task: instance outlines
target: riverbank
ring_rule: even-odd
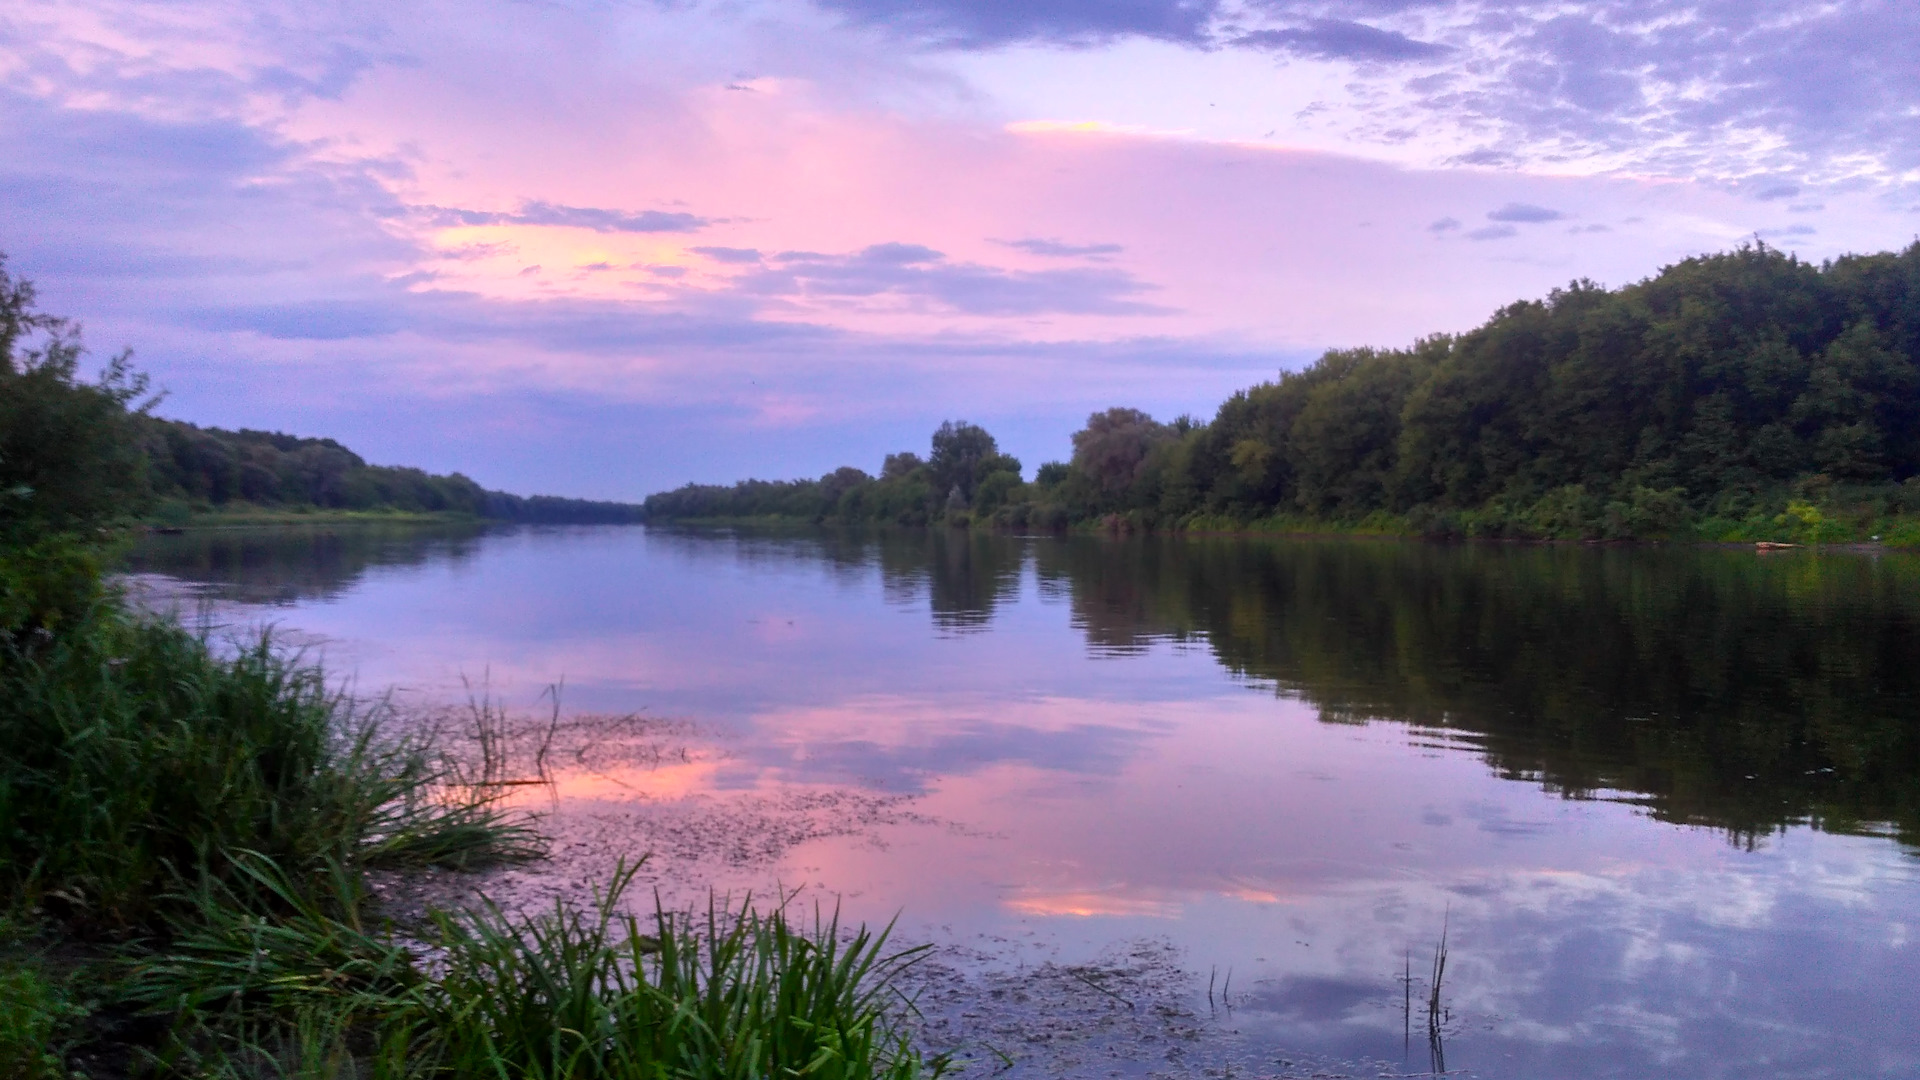
[[[1505,543],[1742,546],[1759,544],[1784,547],[1920,550],[1920,520],[1901,517],[1840,518],[1820,514],[1739,520],[1711,518],[1659,536],[1627,537],[1586,536],[1512,527],[1510,523],[1463,514],[1434,523],[1380,511],[1353,521],[1292,515],[1245,519],[1222,515],[1192,515],[1167,524],[1148,515],[1115,514],[1074,522],[1049,534],[1108,535],[1153,534],[1219,537],[1373,538],[1472,541]],[[652,525],[701,529],[742,528],[801,531],[819,528],[906,529],[926,528],[999,534],[1026,534],[1038,531],[992,519],[968,519],[918,526],[840,522],[836,520],[776,515],[684,518],[651,521]]]
[[[703,923],[658,908],[645,927],[622,902],[636,865],[617,864],[594,891],[596,901],[515,917],[487,904],[403,910],[381,900],[378,879],[530,861],[544,854],[531,820],[504,801],[518,782],[487,749],[484,712],[477,727],[479,759],[332,687],[326,675],[262,637],[233,651],[108,598],[57,625],[0,639],[0,836],[0,1074],[16,1080],[65,1080],[72,1075],[228,1078],[375,1076],[393,1080],[456,1080],[504,1075],[552,1077],[781,1075],[804,1066],[827,1078],[905,1080],[940,1068],[909,1049],[884,996],[890,977],[915,955],[889,951],[885,935],[721,903]]]
[[[142,529],[158,532],[245,527],[366,524],[417,525],[470,524],[489,520],[463,512],[423,512],[392,510],[351,510],[300,507],[283,508],[243,505],[171,514],[148,515],[139,524]]]

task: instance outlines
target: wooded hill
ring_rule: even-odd
[[[1403,349],[1334,349],[1309,366],[1231,396],[1210,421],[1163,422],[1123,407],[1096,414],[1073,438],[1072,462],[1043,465],[1032,483],[1000,481],[990,489],[976,469],[943,467],[937,438],[932,460],[895,454],[879,479],[845,468],[817,481],[688,487],[648,499],[649,519],[774,516],[853,522],[983,521],[1010,528],[1061,528],[1080,521],[1146,529],[1312,529],[1541,538],[1863,539],[1877,533],[1920,541],[1920,247],[1815,265],[1757,243],[1726,253],[1685,260],[1642,282],[1610,290],[1586,280],[1504,308],[1472,332],[1424,338]]]
[[[642,509],[634,504],[542,496],[524,497],[485,489],[462,474],[434,475],[415,468],[372,465],[333,439],[300,437],[274,432],[204,428],[182,422],[142,417],[136,428],[158,521],[186,520],[196,513],[231,511],[240,507],[461,514],[497,520],[555,523],[610,523],[639,521]]]

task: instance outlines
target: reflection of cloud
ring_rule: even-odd
[[[936,781],[1013,763],[1082,777],[1119,775],[1151,735],[1136,729],[1082,722],[1057,730],[1043,730],[1015,723],[951,718],[935,719],[934,711],[922,707],[920,724],[899,717],[906,740],[886,742],[870,737],[838,737],[808,728],[819,723],[841,729],[872,707],[857,703],[848,709],[804,713],[783,712],[758,718],[757,725],[772,735],[772,741],[742,755],[743,760],[777,771],[788,780],[811,783],[855,780],[890,791],[923,791]],[[883,722],[861,726],[871,733],[889,727]]]
[[[1106,916],[1139,916],[1159,918],[1177,918],[1182,912],[1182,905],[1176,902],[1145,897],[1129,897],[1106,892],[1072,892],[1055,894],[1027,894],[1008,899],[1004,904],[1010,909],[1027,915],[1085,917]]]

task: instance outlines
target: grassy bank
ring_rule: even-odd
[[[473,523],[486,520],[469,513],[448,511],[424,512],[393,510],[357,510],[310,507],[274,507],[230,502],[222,506],[192,506],[184,504],[164,504],[143,518],[141,525],[151,529],[181,529],[297,525],[378,524],[420,525]]]
[[[222,649],[177,625],[131,612],[107,598],[62,621],[0,638],[0,897],[0,1075],[30,1080],[84,1076],[477,1078],[908,1077],[935,1070],[910,1051],[881,1003],[889,975],[913,955],[887,953],[884,934],[791,924],[784,916],[714,909],[698,921],[660,911],[648,926],[621,912],[630,871],[607,883],[598,907],[517,920],[493,909],[431,912],[404,919],[374,904],[370,873],[428,867],[465,869],[538,856],[529,823],[501,812],[488,779],[467,774],[437,747],[393,730],[392,717],[331,690],[323,673],[261,639]]]

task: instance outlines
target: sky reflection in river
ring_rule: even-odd
[[[912,536],[878,540],[574,529],[358,538],[165,538],[136,553],[136,568],[206,582],[232,599],[235,619],[272,618],[316,641],[332,666],[419,704],[458,702],[475,683],[517,708],[563,677],[566,713],[673,718],[680,726],[644,728],[647,754],[613,753],[590,731],[557,776],[558,819],[589,821],[553,876],[589,876],[642,843],[662,850],[654,881],[758,889],[804,885],[927,940],[1004,944],[1015,962],[1092,959],[1118,941],[1171,940],[1203,1013],[1207,976],[1232,973],[1231,1009],[1215,1016],[1261,1063],[1295,1051],[1402,1062],[1404,970],[1422,984],[1444,924],[1449,935],[1447,1065],[1487,1076],[1911,1075],[1920,1070],[1920,1030],[1906,990],[1920,981],[1920,866],[1909,843],[1916,800],[1913,649],[1920,590],[1909,562],[1840,556],[1761,565],[1749,553],[1467,552],[1413,545],[1155,544]],[[740,858],[706,858],[687,838],[706,831],[739,843]],[[1428,1067],[1422,1014],[1407,1067]]]

